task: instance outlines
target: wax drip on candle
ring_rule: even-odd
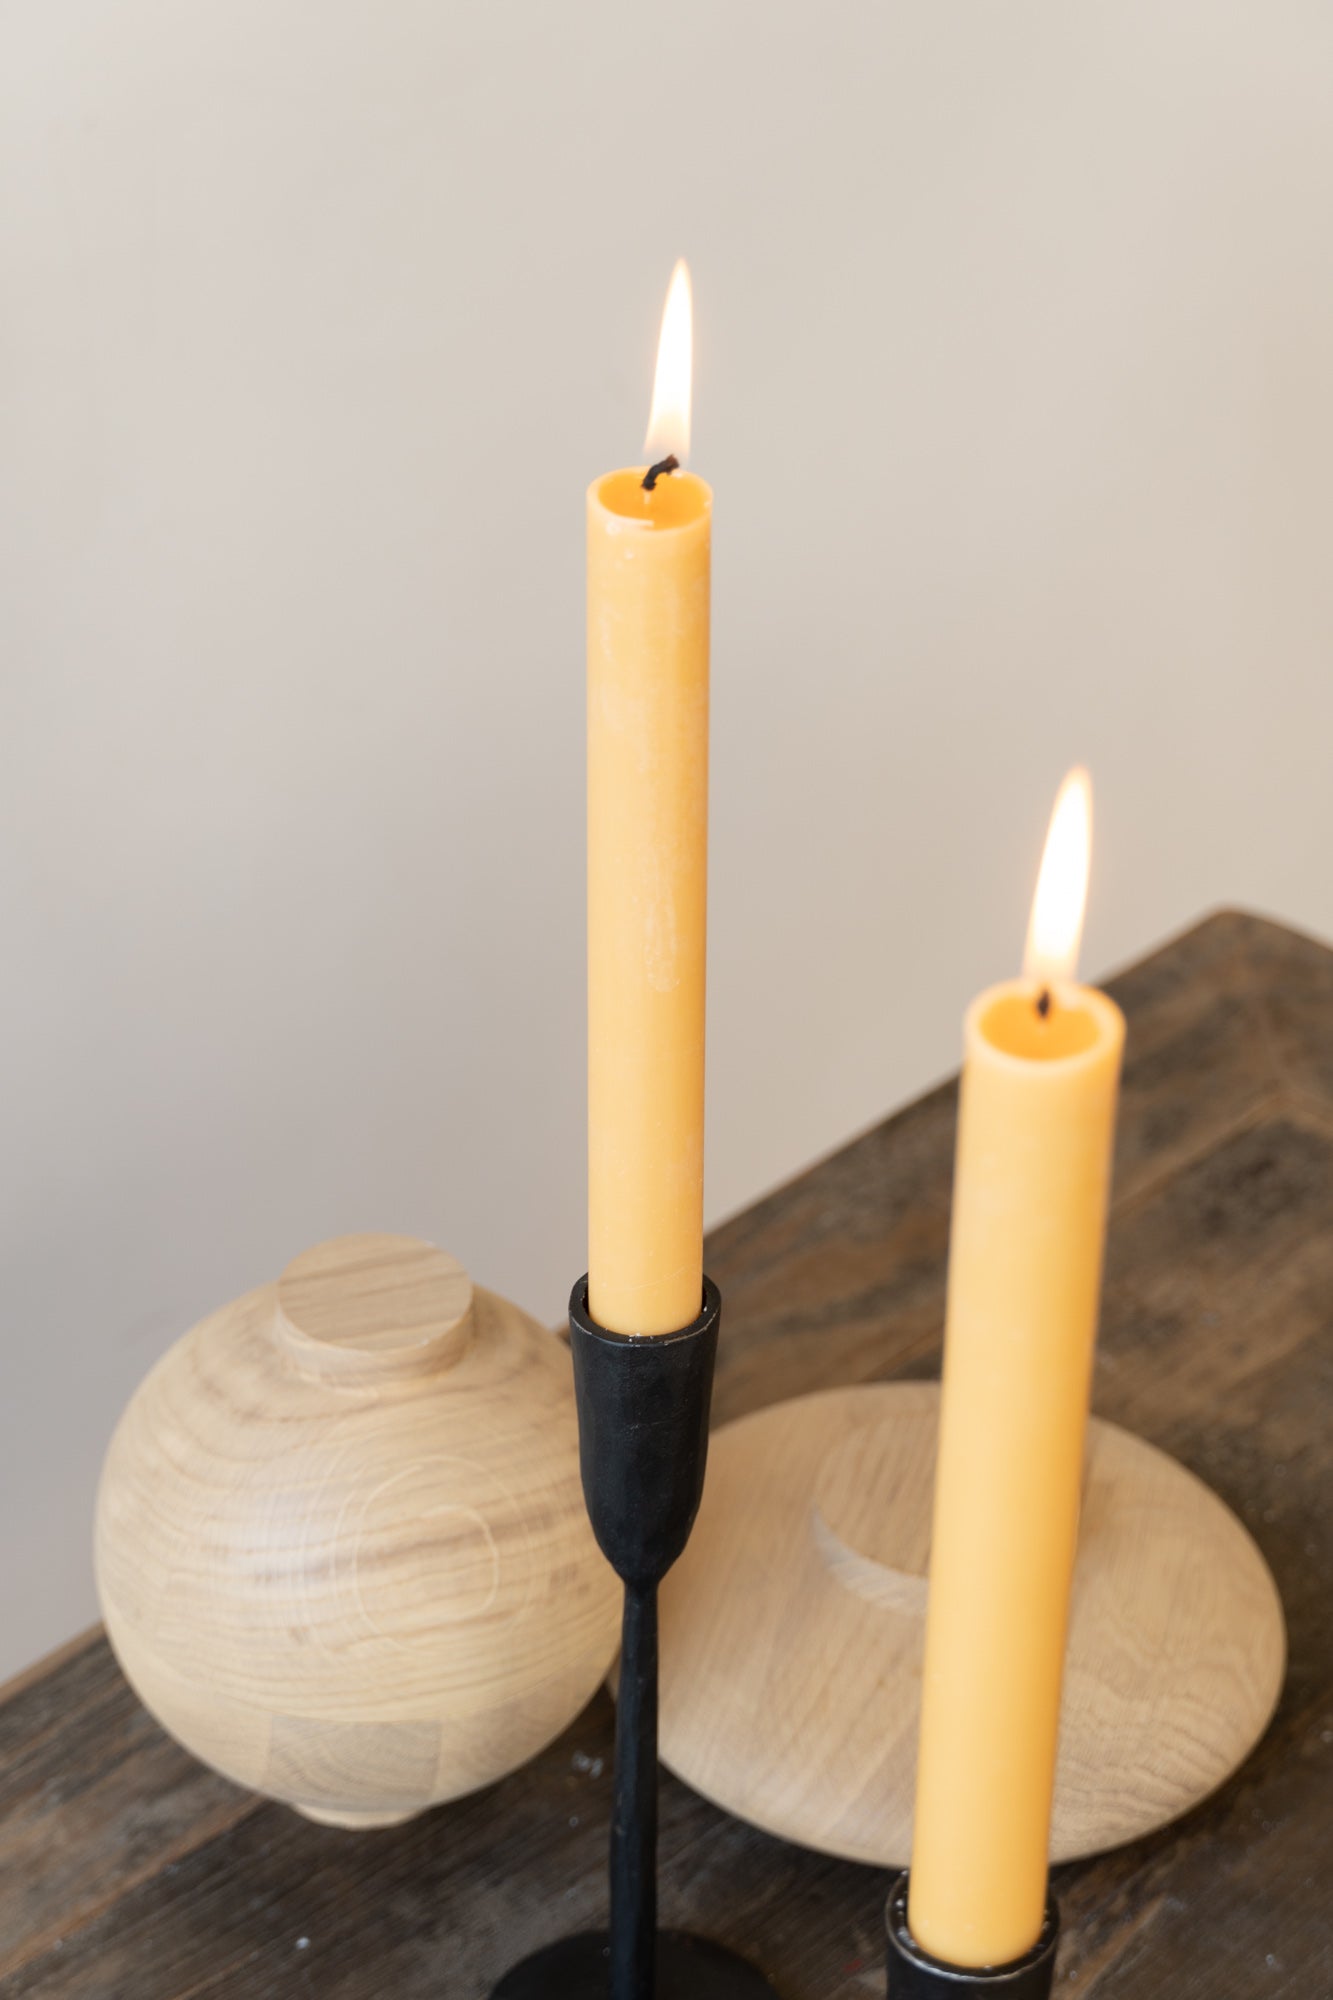
[[[654,491],[659,477],[679,469],[679,459],[673,454],[668,454],[665,458],[650,467],[641,482],[643,490],[650,492]]]
[[[1051,1012],[1052,1004],[1052,995],[1049,987],[1043,987],[1036,1002],[1036,1009],[1041,1019],[1046,1020]]]

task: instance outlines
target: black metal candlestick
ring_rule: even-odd
[[[683,1932],[658,1932],[656,1918],[658,1651],[657,1586],[686,1546],[703,1489],[714,1362],[721,1305],[718,1289],[705,1278],[703,1308],[695,1322],[674,1334],[630,1337],[601,1328],[588,1314],[586,1276],[571,1295],[570,1324],[585,1502],[597,1541],[625,1586],[609,1872],[610,1931],[577,1934],[546,1947],[511,1970],[494,1990],[492,2000],[776,2000],[775,1991],[757,1970],[722,1947]]]
[[[1030,1951],[1018,1959],[996,1967],[962,1968],[934,1958],[915,1942],[908,1927],[908,1872],[903,1872],[894,1881],[886,1905],[885,1918],[888,1947],[887,2000],[1048,2000],[1052,1987],[1059,1926],[1058,1911],[1053,1897],[1049,1897],[1040,1937]]]

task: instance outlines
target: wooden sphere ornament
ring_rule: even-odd
[[[97,1506],[96,1568],[106,1632],[127,1677],[153,1714],[192,1752],[238,1782],[286,1801],[312,1819],[350,1828],[390,1824],[493,1781],[533,1756],[563,1729],[594,1692],[617,1648],[620,1603],[617,1581],[595,1544],[582,1499],[570,1359],[562,1342],[515,1306],[477,1286],[446,1253],[407,1236],[365,1235],[333,1240],[298,1257],[277,1281],[251,1292],[193,1328],[152,1370],[127,1408],[108,1450]]]
[[[691,1543],[661,1589],[661,1756],[676,1774],[723,1808],[775,1834],[848,1859],[896,1869],[909,1862],[939,1397],[937,1384],[887,1384],[828,1390],[771,1407],[722,1428],[711,1441],[707,1487]],[[1207,1796],[1236,1769],[1263,1733],[1277,1702],[1285,1667],[1285,1627],[1275,1583],[1250,1535],[1221,1501],[1179,1463],[1124,1430],[1094,1419],[1090,1425],[1054,1801],[1052,1861],[1061,1862],[1111,1848],[1167,1823]]]

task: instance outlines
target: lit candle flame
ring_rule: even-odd
[[[1092,821],[1092,793],[1090,775],[1081,767],[1075,767],[1064,779],[1053,810],[1033,902],[1024,961],[1025,976],[1045,987],[1074,978],[1082,939],[1090,866]]]
[[[672,455],[684,466],[689,454],[692,368],[692,298],[688,265],[680,258],[674,268],[663,313],[645,454],[650,463],[657,463]]]

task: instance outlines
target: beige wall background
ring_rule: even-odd
[[[0,918],[4,1140],[0,1197],[0,1671],[17,1667],[94,1616],[88,1545],[95,1472],[115,1415],[146,1367],[187,1324],[330,1231],[386,1225],[442,1240],[482,1279],[553,1319],[582,1260],[582,488],[640,451],[661,297],[675,255],[692,258],[697,310],[695,464],[717,487],[709,1212],[726,1213],[952,1068],[968,994],[1017,965],[1047,811],[1065,766],[1088,760],[1099,790],[1087,966],[1096,974],[1225,900],[1333,933],[1333,474],[1333,12],[1324,1],[1148,0],[628,6],[353,0],[0,0],[0,647]]]

